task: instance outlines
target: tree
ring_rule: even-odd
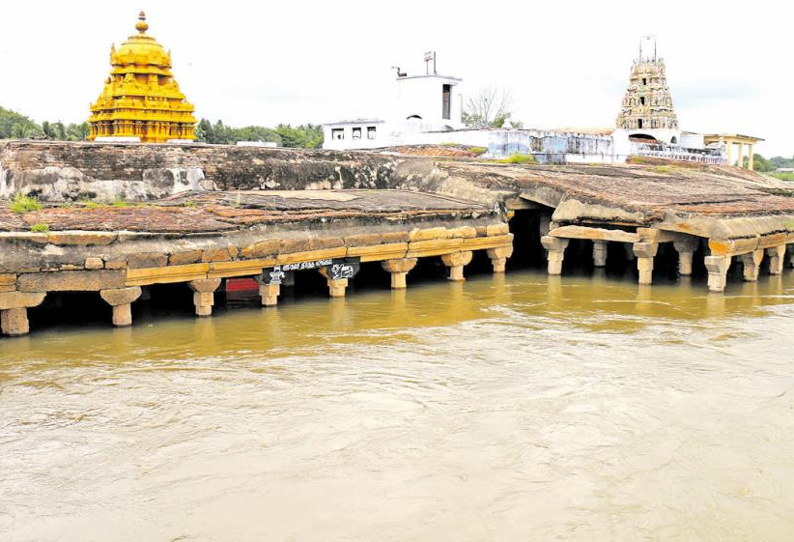
[[[768,160],[761,155],[754,152],[753,157],[753,170],[760,172],[768,172],[775,171],[776,167],[771,160]],[[743,167],[747,167],[749,163],[749,157],[745,156],[743,159]]]
[[[469,97],[465,104],[461,117],[462,121],[467,127],[476,128],[483,128],[492,127],[501,128],[512,115],[511,109],[513,104],[512,94],[505,88],[500,89],[495,86],[481,88],[474,96]],[[521,123],[513,122],[514,127]]]

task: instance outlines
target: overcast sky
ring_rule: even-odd
[[[490,2],[373,1],[314,0],[270,2],[151,0],[51,1],[29,0],[3,4],[0,32],[0,104],[36,119],[83,122],[108,73],[110,44],[119,44],[132,34],[139,9],[146,9],[151,34],[172,52],[175,76],[199,116],[233,125],[326,122],[353,117],[382,115],[393,91],[394,64],[413,74],[424,72],[423,51],[437,50],[439,73],[463,78],[463,94],[491,84],[509,88],[514,96],[514,116],[530,127],[613,127],[641,35],[656,34],[659,54],[666,60],[669,85],[682,129],[703,132],[737,132],[767,139],[757,150],[766,155],[794,155],[792,85],[791,13],[784,2],[606,1]]]

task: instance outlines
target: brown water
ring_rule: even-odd
[[[91,328],[41,331],[22,339],[0,341],[0,539],[4,541],[458,541],[571,540],[790,541],[794,535],[794,282],[790,271],[783,278],[765,277],[757,284],[730,283],[727,295],[707,295],[704,283],[638,287],[634,282],[600,278],[550,278],[532,271],[471,280],[464,284],[430,283],[403,292],[363,291],[344,300],[310,299],[272,309],[242,308],[207,319],[159,318],[125,329]]]

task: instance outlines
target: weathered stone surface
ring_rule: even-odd
[[[222,279],[218,278],[211,279],[202,279],[192,280],[188,283],[190,287],[194,292],[205,293],[211,293],[215,291],[220,285]]]
[[[45,272],[22,274],[17,279],[18,289],[22,292],[76,291],[96,291],[106,289],[120,288],[125,286],[125,271],[97,270],[99,271],[77,271]]]
[[[303,252],[311,250],[311,240],[307,238],[294,238],[292,239],[285,239],[281,241],[279,249],[279,254],[286,254],[290,253]]]
[[[281,243],[280,239],[269,239],[267,240],[259,241],[253,244],[245,246],[241,251],[241,257],[245,259],[255,259],[275,256],[279,251]]]
[[[0,293],[0,310],[6,310],[16,308],[29,308],[38,306],[42,303],[47,293],[3,292],[5,293]]]
[[[450,238],[473,238],[477,236],[477,232],[476,228],[469,226],[465,226],[448,230]]]
[[[0,329],[2,333],[11,336],[19,336],[29,333],[29,325],[26,308],[13,308],[11,309],[0,310]]]
[[[202,262],[216,262],[229,261],[233,259],[233,257],[230,252],[229,247],[219,247],[217,248],[205,249],[202,254]],[[235,247],[235,256],[237,250]]]
[[[414,229],[409,232],[409,241],[413,242],[416,241],[423,241],[435,239],[445,239],[449,238],[449,231],[443,227],[434,227],[436,228],[418,229]]]
[[[189,250],[172,253],[168,259],[168,265],[174,266],[177,265],[182,265],[196,263],[200,261],[202,257],[202,249],[192,249],[194,250]]]
[[[129,287],[105,290],[100,291],[100,295],[102,299],[112,306],[131,303],[138,299],[141,295],[142,291],[141,288],[136,286],[137,287]]]
[[[345,236],[344,241],[346,246],[352,247],[363,246],[367,246],[405,242],[409,241],[409,232],[389,232],[365,234],[358,234]]]
[[[127,259],[127,268],[132,269],[142,268],[165,267],[167,263],[167,254],[160,252],[147,252],[145,253],[138,253],[129,255]]]
[[[86,257],[84,268],[91,270],[104,269],[104,262],[102,258],[96,257]]]
[[[16,290],[16,282],[17,274],[0,274],[0,292],[10,292]]]
[[[388,260],[381,262],[382,268],[391,273],[406,273],[411,271],[416,265],[419,259],[415,258],[404,258],[402,259],[398,259]]]
[[[49,243],[57,245],[76,245],[80,246],[99,245],[108,245],[114,242],[118,236],[115,232],[91,232],[72,231],[68,232],[52,232],[47,235],[47,239]]]
[[[732,256],[720,255],[718,256],[706,256],[704,262],[709,274],[708,279],[708,285],[709,291],[717,293],[723,292],[726,286],[727,273],[731,263]]]
[[[494,224],[486,226],[486,236],[494,236],[505,235],[509,233],[509,226],[506,224]]]
[[[109,261],[105,262],[105,269],[112,270],[127,269],[127,260],[118,260],[116,261]]]

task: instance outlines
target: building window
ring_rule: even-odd
[[[342,128],[335,128],[331,130],[332,135],[332,139],[335,140],[343,140],[344,138],[344,129]]]
[[[646,101],[645,97],[640,97],[640,101],[641,105],[645,106]]]
[[[352,139],[361,139],[362,133],[361,127],[356,127],[352,128]]]
[[[643,128],[643,121],[642,119],[638,119],[638,128],[641,129]]]
[[[647,78],[643,78],[642,81],[642,85],[647,85]]]
[[[451,84],[443,84],[442,87],[442,118],[447,120],[451,119]]]
[[[372,140],[376,139],[376,127],[374,126],[370,126],[368,127],[367,128],[367,139]]]

